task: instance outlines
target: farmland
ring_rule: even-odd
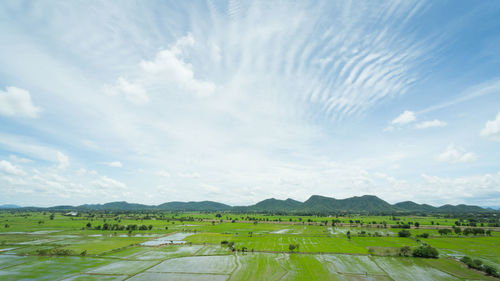
[[[2,211],[0,215],[0,280],[32,279],[37,280],[412,280],[499,280],[480,271],[469,268],[459,260],[465,255],[495,268],[500,268],[500,232],[494,227],[483,227],[488,233],[467,235],[451,231],[456,219],[441,217],[401,217],[395,222],[394,218],[387,216],[366,216],[338,217],[254,215],[203,213],[158,213],[152,214],[136,213],[84,213],[73,216],[66,216],[58,212],[16,212]],[[400,255],[400,248],[407,246],[412,250],[423,245],[430,245],[439,251],[439,259],[421,258]],[[414,223],[409,229],[410,237],[400,237],[399,222]],[[450,229],[449,233],[440,233],[439,229]]]

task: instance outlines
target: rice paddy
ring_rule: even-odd
[[[0,229],[0,280],[202,280],[207,281],[234,280],[495,280],[495,278],[468,268],[457,259],[465,255],[478,259],[491,266],[500,267],[500,234],[494,230],[491,236],[466,237],[461,235],[440,236],[435,228],[410,229],[411,237],[398,237],[398,229],[361,226],[334,226],[311,222],[305,224],[281,223],[222,222],[203,219],[192,220],[187,224],[175,219],[166,220],[142,219],[139,224],[154,225],[150,230],[124,231],[95,230],[85,226],[89,221],[93,225],[100,225],[111,220],[125,224],[138,223],[137,218],[106,216],[99,218],[78,217],[74,218],[56,214],[53,222],[41,213],[11,214],[3,211],[0,215],[2,225],[9,224],[9,228]],[[398,256],[399,248],[406,246],[415,248],[425,243],[439,249],[439,259],[429,259]],[[416,238],[424,232],[430,234],[429,238]],[[41,217],[45,217],[46,223],[38,223]],[[204,214],[210,218],[211,214]]]

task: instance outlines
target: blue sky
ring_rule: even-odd
[[[120,200],[151,204],[173,201],[213,200],[235,205],[250,204],[269,197],[303,200],[314,194],[342,198],[367,194],[376,195],[392,203],[408,200],[436,205],[464,203],[500,207],[500,38],[500,2],[496,1],[243,1],[122,1],[118,4],[110,1],[0,1],[0,203],[46,206],[62,204],[101,203]]]

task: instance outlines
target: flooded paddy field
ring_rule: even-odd
[[[10,224],[9,228],[3,228],[0,232],[0,280],[201,280],[205,281],[234,280],[491,280],[498,280],[479,271],[470,269],[458,259],[468,256],[496,268],[500,267],[500,234],[494,230],[490,235],[468,236],[452,234],[440,235],[436,229],[410,228],[410,237],[398,237],[400,229],[359,226],[337,226],[314,224],[278,224],[193,220],[188,225],[174,220],[130,219],[126,216],[94,218],[85,217],[70,218],[55,214],[54,220],[46,219],[47,223],[39,224],[41,214],[32,212],[30,216],[16,216],[0,212],[3,225]],[[402,247],[417,248],[425,244],[431,245],[439,251],[439,258],[435,259],[400,256],[399,252]],[[104,224],[110,221],[128,225],[134,223],[153,227],[140,230],[102,230]],[[429,233],[428,238],[416,237],[423,233]]]

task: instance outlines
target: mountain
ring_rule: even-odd
[[[461,204],[455,206],[447,204],[437,208],[439,212],[454,213],[470,213],[481,212],[488,211],[478,206],[474,206]]]
[[[162,204],[156,207],[160,210],[179,211],[221,211],[230,210],[232,207],[228,205],[216,202],[210,201],[206,201],[196,202],[190,201],[192,202],[170,202]]]
[[[372,213],[379,212],[392,212],[397,210],[394,207],[385,201],[375,196],[371,195],[366,195],[359,197],[356,196],[354,197],[343,199],[338,199],[322,196],[314,195],[304,202],[304,209],[309,211],[326,212],[368,212]]]
[[[392,206],[394,206],[402,210],[402,211],[421,212],[433,212],[437,211],[437,208],[430,205],[424,204],[418,204],[414,202],[410,201],[405,201],[403,202],[397,203]]]
[[[0,209],[13,209],[20,208],[22,207],[17,205],[11,204],[3,204],[5,205],[0,205]]]
[[[296,210],[302,207],[303,203],[289,198],[285,200],[280,200],[273,198],[272,198],[261,201],[254,205],[246,207],[246,211],[261,212],[263,211],[268,212],[274,211],[275,212],[288,212]]]
[[[466,213],[493,212],[496,210],[486,209],[478,206],[464,205],[446,205],[439,207],[407,201],[402,202],[392,205],[376,196],[372,195],[357,196],[344,199],[337,199],[329,197],[317,195],[313,195],[304,202],[297,201],[289,198],[285,200],[270,198],[249,206],[230,206],[225,204],[212,201],[169,202],[158,205],[146,205],[121,201],[102,204],[88,204],[77,206],[57,206],[48,208],[32,207],[24,207],[20,210],[41,210],[45,209],[54,210],[71,210],[84,211],[95,210],[118,211],[225,211],[238,212],[242,213],[246,212],[267,213],[326,214],[341,213],[386,214],[409,213]],[[1,205],[1,209],[20,207],[15,205]]]
[[[118,201],[116,202],[111,202],[103,204],[93,204],[89,205],[87,204],[79,206],[76,207],[76,209],[84,210],[88,209],[89,210],[151,210],[155,209],[155,206],[152,206],[134,203],[130,203],[123,201]],[[71,208],[66,208],[69,209]]]

